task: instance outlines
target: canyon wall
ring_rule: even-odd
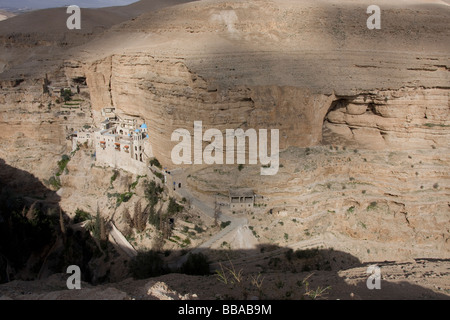
[[[85,125],[100,125],[102,108],[113,106],[122,114],[142,117],[147,122],[153,153],[163,165],[172,168],[171,151],[176,142],[170,141],[174,129],[184,128],[193,133],[193,121],[203,121],[203,129],[279,129],[282,168],[275,177],[262,178],[259,173],[260,166],[246,166],[242,172],[235,167],[218,168],[191,167],[190,189],[199,194],[225,193],[232,186],[251,187],[266,198],[266,205],[308,222],[295,230],[315,235],[328,234],[340,239],[362,241],[376,248],[371,257],[412,256],[416,255],[448,257],[449,138],[450,46],[448,24],[450,10],[443,4],[411,1],[404,5],[381,1],[383,15],[382,30],[368,30],[366,26],[366,7],[353,1],[279,1],[201,1],[145,14],[115,26],[83,45],[54,60],[49,52],[36,53],[42,63],[29,64],[20,62],[13,69],[6,63],[0,81],[0,156],[10,164],[33,173],[41,179],[48,179],[61,155],[71,150],[65,136]],[[53,88],[73,87],[85,78],[86,83],[78,97],[82,101],[76,109],[59,101],[57,92],[46,93],[43,87],[47,78]],[[348,248],[360,257],[370,254],[353,244]],[[306,239],[298,234],[294,240]],[[265,240],[271,241],[268,231]]]
[[[92,104],[97,113],[103,107],[113,105],[124,113],[143,117],[149,125],[150,138],[156,157],[170,166],[170,152],[175,143],[170,141],[172,132],[178,128],[184,128],[193,133],[193,121],[203,121],[204,130],[215,127],[220,130],[241,128],[270,129],[275,128],[280,130],[280,149],[292,146],[305,147],[321,144],[324,132],[327,140],[343,138],[346,143],[355,143],[360,147],[372,149],[404,149],[449,147],[449,90],[444,88],[405,87],[379,90],[361,89],[360,93],[349,96],[314,92],[310,88],[278,85],[257,85],[218,87],[187,67],[182,59],[158,59],[145,54],[128,55],[114,56],[94,66],[91,72],[87,72],[87,81],[93,87]]]
[[[371,149],[391,148],[395,149],[448,147],[449,103],[449,84],[448,33],[441,23],[449,14],[447,7],[439,11],[437,5],[421,6],[413,3],[410,7],[387,6],[384,12],[382,30],[371,31],[366,28],[363,5],[349,4],[325,6],[320,3],[306,1],[299,3],[290,1],[226,2],[216,3],[205,1],[162,10],[157,14],[145,14],[132,21],[116,26],[93,46],[96,50],[101,46],[107,47],[113,41],[121,41],[123,48],[103,51],[100,59],[86,50],[84,67],[91,94],[94,113],[106,106],[113,105],[124,113],[144,117],[150,126],[150,137],[155,155],[166,165],[171,166],[170,152],[175,143],[170,141],[172,132],[179,127],[193,132],[193,121],[203,121],[204,130],[214,127],[220,130],[242,128],[280,129],[280,148],[314,146],[329,138]],[[123,42],[124,30],[137,38],[134,42]]]

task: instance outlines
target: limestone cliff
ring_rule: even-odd
[[[318,145],[322,140],[322,125],[333,134],[354,141],[363,147],[402,149],[448,145],[449,88],[448,31],[444,26],[449,14],[448,6],[437,4],[423,5],[413,1],[406,7],[383,3],[383,28],[372,32],[364,25],[367,17],[364,5],[354,3],[328,4],[306,1],[288,1],[222,2],[204,1],[161,11],[157,14],[144,14],[132,22],[127,22],[115,27],[90,48],[86,48],[85,65],[87,80],[92,86],[92,104],[94,111],[111,104],[129,114],[136,114],[148,120],[155,154],[166,164],[170,165],[171,132],[180,127],[192,130],[193,121],[202,120],[205,125],[223,130],[227,128],[279,128],[281,137],[280,147]],[[123,47],[104,51],[101,59],[94,59],[88,51],[123,40],[123,32],[129,32],[136,40],[123,42]]]

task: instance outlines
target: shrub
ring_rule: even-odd
[[[63,172],[66,167],[68,162],[70,161],[70,157],[67,155],[63,155],[60,161],[58,161],[58,173],[57,171],[56,176],[60,176]]]
[[[152,167],[152,165],[160,169],[162,169],[162,167],[159,161],[157,160],[159,159],[153,158],[149,161],[150,166],[151,165]]]
[[[160,179],[162,181],[164,181],[164,175],[162,173],[158,172],[154,172],[154,175]]]
[[[220,227],[223,229],[227,227],[227,226],[231,224],[231,221],[227,221],[225,222],[221,222]]]
[[[92,219],[91,215],[87,212],[83,210],[79,209],[76,209],[75,214],[74,220],[72,221],[76,224],[77,223],[83,222],[83,221]]]
[[[191,240],[188,238],[187,238],[184,240],[183,241],[182,245],[185,246],[189,246],[191,244]]]
[[[180,271],[183,273],[190,275],[206,275],[210,274],[210,266],[208,260],[208,259],[204,254],[200,253],[189,254],[187,260],[182,266]]]
[[[368,211],[371,210],[375,209],[377,205],[378,204],[374,201],[372,202],[371,202],[367,208]]]
[[[128,202],[130,200],[134,193],[130,192],[126,192],[122,194],[120,194],[118,195],[117,200],[117,205],[119,205],[123,202]]]
[[[200,227],[197,225],[195,225],[194,229],[197,233],[201,233],[205,231]]]
[[[175,198],[171,197],[170,196],[169,204],[167,209],[167,213],[170,215],[172,215],[178,213],[182,211],[184,207],[176,202]]]
[[[437,189],[439,187],[438,183],[435,183],[433,186],[434,189]]]
[[[151,207],[152,207],[158,203],[159,199],[159,195],[162,193],[163,189],[161,186],[157,185],[155,181],[152,181],[148,182],[148,180],[145,184],[145,196],[147,200],[148,200]]]
[[[306,259],[314,257],[318,255],[319,254],[319,250],[316,248],[312,249],[308,249],[302,250],[299,249],[294,252],[294,255],[299,259]]]
[[[167,273],[168,271],[167,267],[164,263],[162,259],[157,252],[151,251],[146,252],[139,252],[137,256],[132,260],[129,265],[129,269],[132,275],[136,279],[143,279],[147,278],[161,275]]]
[[[145,174],[144,176],[138,175],[136,181],[133,182],[130,186],[130,190],[133,189],[135,189],[137,185],[139,182],[140,178],[145,177],[147,176]]]
[[[101,234],[102,225],[104,222],[103,218],[100,215],[99,211],[97,211],[97,213],[95,217],[91,217],[90,221],[89,222],[86,226],[87,229],[91,232],[92,232],[94,238],[100,240]]]
[[[116,180],[119,175],[119,171],[115,170],[113,174],[110,179],[111,184]]]
[[[241,171],[244,167],[244,165],[243,164],[239,164],[238,166],[238,170]]]
[[[59,179],[59,177],[52,176],[48,181],[49,184],[55,189],[60,189],[61,187],[61,183]]]
[[[66,102],[71,100],[73,95],[73,94],[70,89],[61,89],[61,99],[62,97],[65,102]]]
[[[148,220],[149,223],[155,227],[158,231],[160,227],[160,215],[155,212],[154,207],[150,207],[150,212]]]

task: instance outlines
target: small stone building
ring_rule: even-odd
[[[76,145],[78,144],[82,144],[87,143],[88,146],[92,147],[93,143],[93,135],[92,131],[88,130],[82,130],[74,132],[73,136],[74,138],[75,144],[73,149],[76,149]]]
[[[229,191],[229,195],[230,209],[232,210],[236,210],[241,211],[246,210],[253,209],[255,196],[253,190],[249,188],[238,188],[236,189],[230,189]]]

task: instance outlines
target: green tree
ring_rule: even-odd
[[[159,161],[157,160],[159,159],[153,158],[149,161],[149,164],[152,166],[153,165],[160,169],[162,169],[162,167]]]
[[[61,89],[61,99],[62,97],[65,102],[66,102],[71,100],[73,95],[73,94],[70,89]]]
[[[183,210],[183,206],[178,204],[175,199],[176,198],[170,197],[169,203],[167,211],[168,215],[173,215],[173,214],[181,212]]]
[[[152,180],[153,181],[148,182],[148,180],[145,185],[145,196],[148,201],[150,206],[153,207],[158,203],[161,192],[162,194],[163,188],[157,184],[156,183],[156,182]]]

